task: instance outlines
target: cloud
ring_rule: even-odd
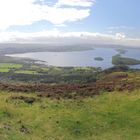
[[[107,28],[109,29],[107,30],[133,30],[134,28],[135,27],[125,26],[112,26]]]
[[[96,0],[58,0],[58,4],[57,2],[56,6],[76,6],[87,7],[91,7],[95,1]]]
[[[68,22],[72,22],[84,19],[90,15],[90,8],[63,7],[58,7],[54,5],[50,6],[46,3],[40,4],[35,1],[37,0],[0,0],[0,30],[4,30],[10,27],[10,26],[23,25],[30,25],[35,22],[43,20],[47,21],[55,25],[62,25]],[[68,0],[59,0],[57,4],[62,5],[80,6],[89,6],[93,3],[91,1],[87,0],[71,0],[71,2]],[[40,1],[43,2],[44,0]]]
[[[89,32],[61,32],[57,29],[55,29],[48,31],[44,31],[32,33],[13,32],[1,32],[0,35],[0,42],[3,43],[39,43],[54,44],[61,45],[61,44],[65,45],[70,44],[68,45],[79,44],[107,44],[124,45],[138,47],[140,47],[140,38],[127,38],[124,34],[120,33],[114,34],[115,35],[97,33]]]
[[[124,39],[126,37],[124,33],[116,33],[116,38],[122,40],[120,39]]]

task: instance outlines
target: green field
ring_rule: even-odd
[[[0,68],[0,72],[2,73],[6,73],[10,71],[10,69],[6,68]]]
[[[16,71],[15,72],[15,73],[20,74],[39,74],[35,71],[31,70],[18,70]]]
[[[91,98],[72,99],[68,100],[64,99],[57,100],[55,99],[43,98],[37,97],[35,93],[30,94],[16,93],[9,93],[1,91],[0,94],[0,139],[3,140],[139,140],[140,138],[140,90],[136,90],[130,93],[126,92],[121,92],[103,93],[102,95]],[[20,96],[33,97],[37,100],[33,104],[29,104],[21,100],[17,99],[12,99],[12,97],[18,97]]]
[[[22,68],[23,65],[22,64],[8,63],[0,63],[0,73],[6,73],[10,71],[12,69],[13,70],[14,69],[18,69]]]
[[[0,69],[7,69],[5,68],[10,69],[17,69],[22,68],[23,65],[22,64],[8,63],[0,63]]]

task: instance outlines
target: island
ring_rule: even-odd
[[[102,61],[105,60],[101,57],[95,57],[94,60],[98,61]]]
[[[112,64],[115,65],[136,65],[140,64],[140,60],[135,59],[131,58],[123,57],[122,56],[118,54],[118,55],[113,56],[112,59]]]
[[[127,51],[128,50],[122,49],[116,49],[116,51],[120,54],[125,54]]]

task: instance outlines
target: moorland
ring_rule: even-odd
[[[5,140],[58,140],[139,140],[140,136],[140,83],[140,69],[132,69],[123,63],[114,65],[114,67],[103,70],[101,68],[91,67],[64,67],[48,66],[44,64],[38,63],[34,60],[26,58],[13,58],[6,56],[1,51],[0,68],[0,139]],[[124,53],[122,49],[120,53]]]

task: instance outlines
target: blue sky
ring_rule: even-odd
[[[140,11],[140,0],[3,0],[5,1],[0,0],[0,37],[4,34],[8,37],[13,39],[13,33],[16,38],[27,37],[33,37],[39,33],[39,35],[44,37],[44,36],[56,33],[60,36],[63,34],[63,36],[73,35],[74,36],[79,34],[79,36],[85,34],[86,37],[92,34],[93,40],[94,41],[94,37],[99,40],[99,35],[101,38],[109,36],[104,39],[110,39],[109,44],[111,40],[117,39],[119,43],[123,40],[122,42],[133,40],[139,46],[140,30],[140,17],[139,19]],[[9,39],[4,38],[5,41]],[[41,31],[43,34],[41,35]]]
[[[81,31],[100,32],[106,32],[111,28],[109,27],[114,27],[114,30],[128,32],[129,30],[132,31],[133,29],[133,34],[137,34],[139,33],[138,30],[140,31],[140,17],[139,19],[140,14],[140,10],[139,5],[140,7],[140,1],[138,0],[96,0],[96,1],[92,7],[91,8],[90,15],[86,18],[82,20],[74,22],[66,23],[67,27],[57,27],[58,28],[61,30],[68,31]],[[30,25],[18,26],[13,26],[7,29],[10,30],[14,30],[25,31],[29,32],[32,31],[37,31],[47,29],[57,28],[56,27],[56,26],[47,21],[43,20],[39,21],[37,21]],[[53,6],[57,1],[55,0],[46,0],[46,4]],[[118,27],[117,29],[115,28]]]

